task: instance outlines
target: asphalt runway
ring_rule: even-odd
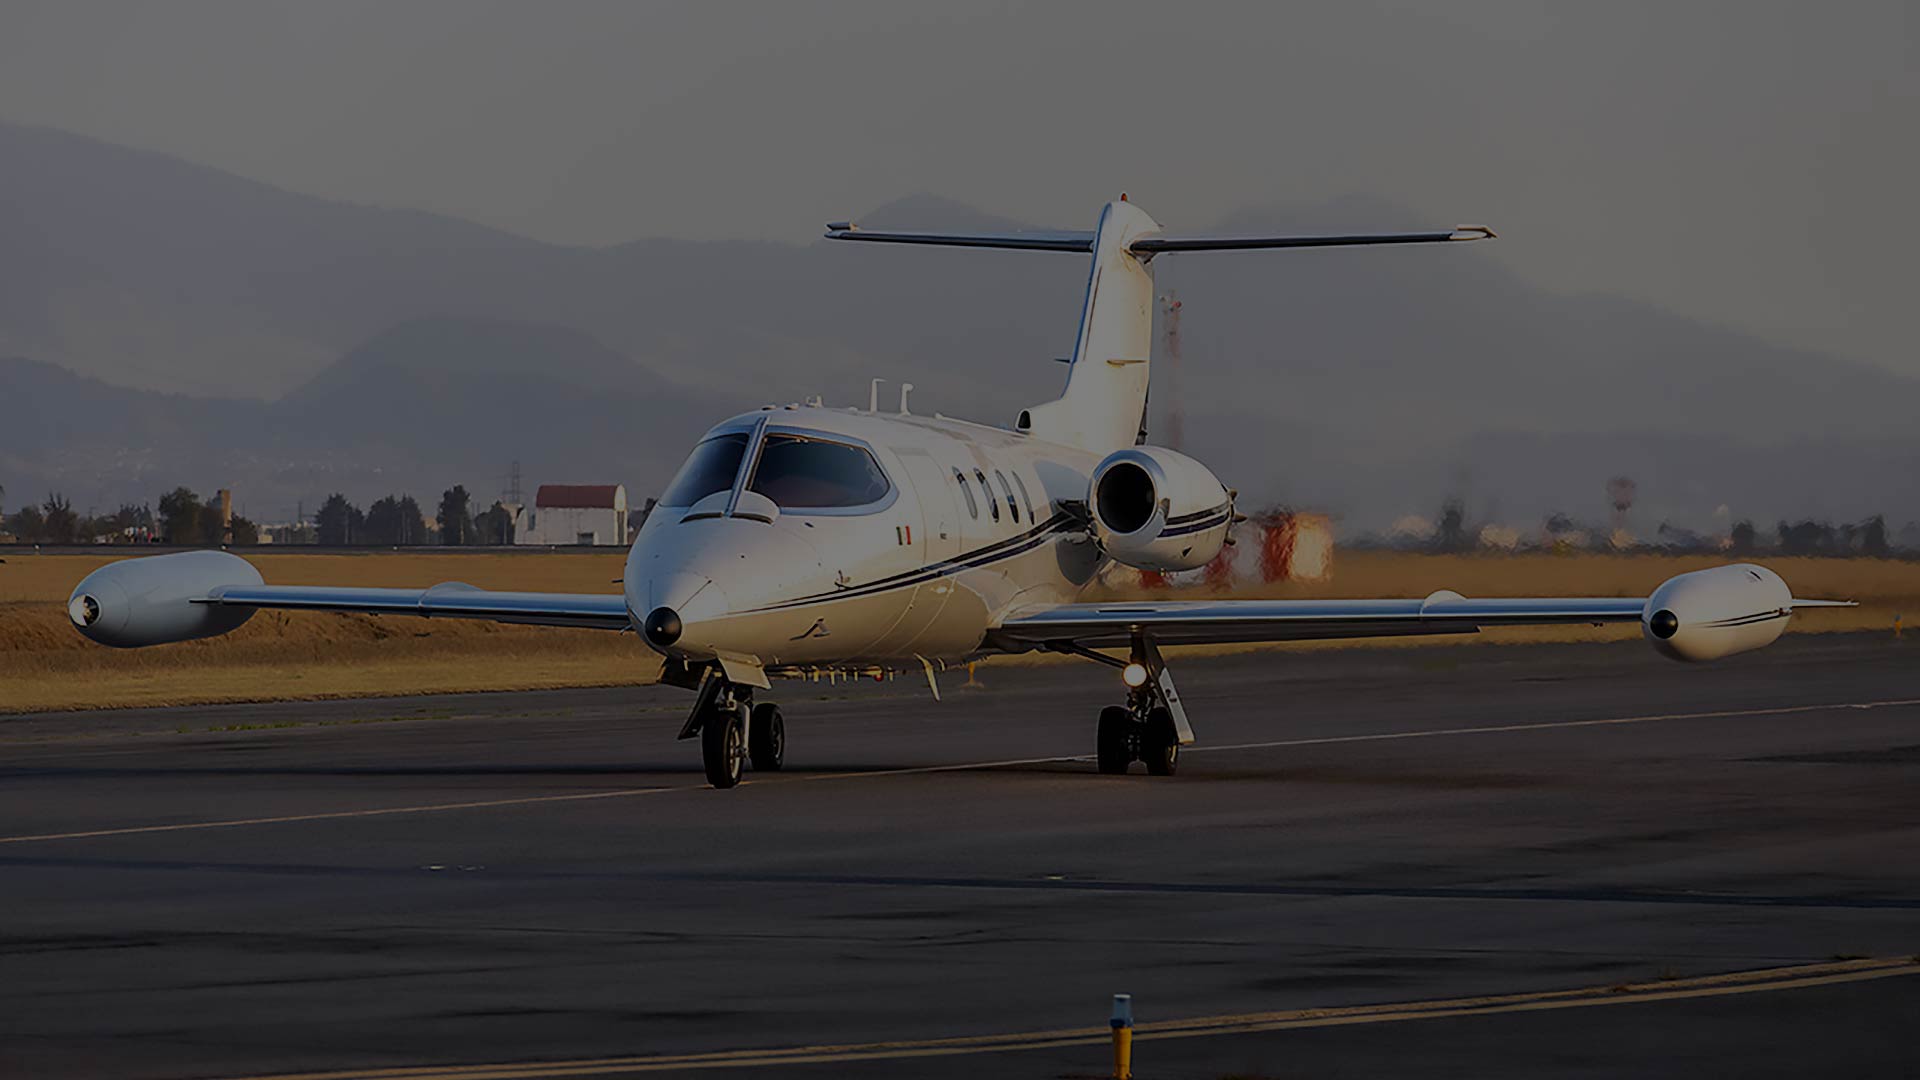
[[[849,686],[777,685],[790,732],[788,769],[723,793],[704,788],[696,745],[673,741],[692,695],[667,689],[561,691],[0,718],[0,1076],[229,1076],[446,1066],[398,1075],[485,1078],[683,1073],[830,1077],[1106,1076],[1109,995],[1135,995],[1137,1076],[1913,1075],[1920,962],[1920,640],[1790,636],[1772,649],[1705,667],[1676,666],[1641,646],[1448,647],[1179,660],[1175,670],[1201,740],[1173,778],[1099,777],[1088,758],[1097,707],[1121,696],[1114,672],[1091,665],[982,669],[979,689],[948,676],[942,705],[916,680]]]

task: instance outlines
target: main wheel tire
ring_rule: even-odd
[[[710,785],[717,789],[729,789],[740,783],[743,757],[744,708],[729,709],[715,708],[702,725],[701,737],[704,768]]]
[[[1155,776],[1171,776],[1177,771],[1180,745],[1171,712],[1163,706],[1154,708],[1149,714],[1142,737],[1141,756],[1146,764],[1148,773]]]
[[[1096,734],[1096,759],[1099,773],[1113,775],[1126,773],[1133,757],[1132,739],[1134,723],[1128,709],[1122,706],[1108,706],[1100,712]]]
[[[750,716],[748,745],[750,762],[756,771],[779,771],[783,765],[785,736],[783,719],[780,708],[774,703],[762,703],[754,707]]]

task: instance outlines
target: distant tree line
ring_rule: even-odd
[[[472,511],[473,500],[462,484],[443,492],[431,527],[414,497],[389,495],[373,502],[364,511],[338,492],[327,497],[314,518],[314,542],[323,546],[412,546],[434,544],[445,546],[490,546],[514,543],[514,513],[498,500],[477,516]]]
[[[218,498],[204,498],[184,486],[162,495],[156,506],[125,504],[112,513],[96,517],[77,514],[63,495],[51,492],[42,503],[26,505],[10,513],[0,512],[0,534],[10,535],[15,542],[60,545],[96,543],[158,543],[181,546],[220,545],[229,531],[234,546],[250,546],[261,542],[261,526],[236,513],[223,525]],[[444,492],[431,526],[414,496],[389,494],[362,510],[337,491],[322,503],[309,530],[302,522],[286,530],[282,543],[310,542],[325,546],[511,545],[515,536],[514,513],[498,500],[476,516],[470,493],[460,484]]]
[[[158,513],[149,505],[124,504],[111,513],[97,516],[76,513],[62,493],[50,493],[42,503],[26,505],[0,518],[0,533],[10,534],[16,542],[54,544],[162,542],[187,545],[220,543],[224,531],[217,501],[202,499],[184,486],[160,497]],[[250,544],[258,542],[258,526],[237,514],[229,522],[234,544]]]
[[[1805,519],[1796,521],[1780,520],[1771,530],[1742,519],[1705,534],[1662,520],[1650,536],[1635,536],[1617,522],[1612,526],[1579,521],[1564,513],[1551,513],[1536,528],[1470,520],[1464,501],[1454,496],[1443,501],[1435,518],[1408,516],[1386,533],[1363,535],[1345,540],[1345,546],[1361,549],[1380,548],[1448,553],[1507,551],[1720,554],[1736,557],[1776,556],[1889,558],[1920,556],[1920,522],[1910,523],[1896,533],[1879,513],[1855,522],[1835,523]]]

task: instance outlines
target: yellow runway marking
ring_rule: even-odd
[[[1792,715],[1837,710],[1863,710],[1920,705],[1920,698],[1682,713],[1436,729],[1423,729],[1188,747],[1182,753],[1204,753],[1506,733],[1514,733],[1685,720]],[[703,790],[706,784],[537,796],[158,825],[122,827],[0,837],[0,844],[17,844],[357,818],[392,816],[611,799]],[[1091,755],[1053,756],[880,769],[843,773],[827,773],[756,782],[755,786],[841,781],[958,772],[1090,760]]]
[[[1647,983],[1375,1005],[1195,1017],[1135,1027],[1134,1042],[1257,1033],[1283,1030],[1671,1001],[1788,990],[1920,974],[1920,962],[1910,958],[1883,958],[1811,964]],[[951,1038],[531,1062],[338,1070],[252,1077],[245,1080],[525,1080],[702,1069],[829,1063],[981,1054],[1109,1044],[1112,1033],[1103,1026]]]

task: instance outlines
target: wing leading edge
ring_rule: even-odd
[[[1476,632],[1485,627],[1502,626],[1638,622],[1644,614],[1644,598],[1534,598],[1468,599],[1447,591],[1419,600],[1245,600],[1076,603],[1029,609],[1010,615],[995,632],[996,638],[1010,645],[1036,646],[1061,641],[1087,646],[1126,644],[1137,629],[1149,630],[1160,644],[1196,644],[1310,640]]]
[[[509,592],[485,590],[461,583],[443,583],[427,589],[357,588],[292,586],[223,586],[212,589],[198,604],[264,609],[351,612],[491,620],[496,622],[619,630],[629,629],[632,624],[622,595]]]

